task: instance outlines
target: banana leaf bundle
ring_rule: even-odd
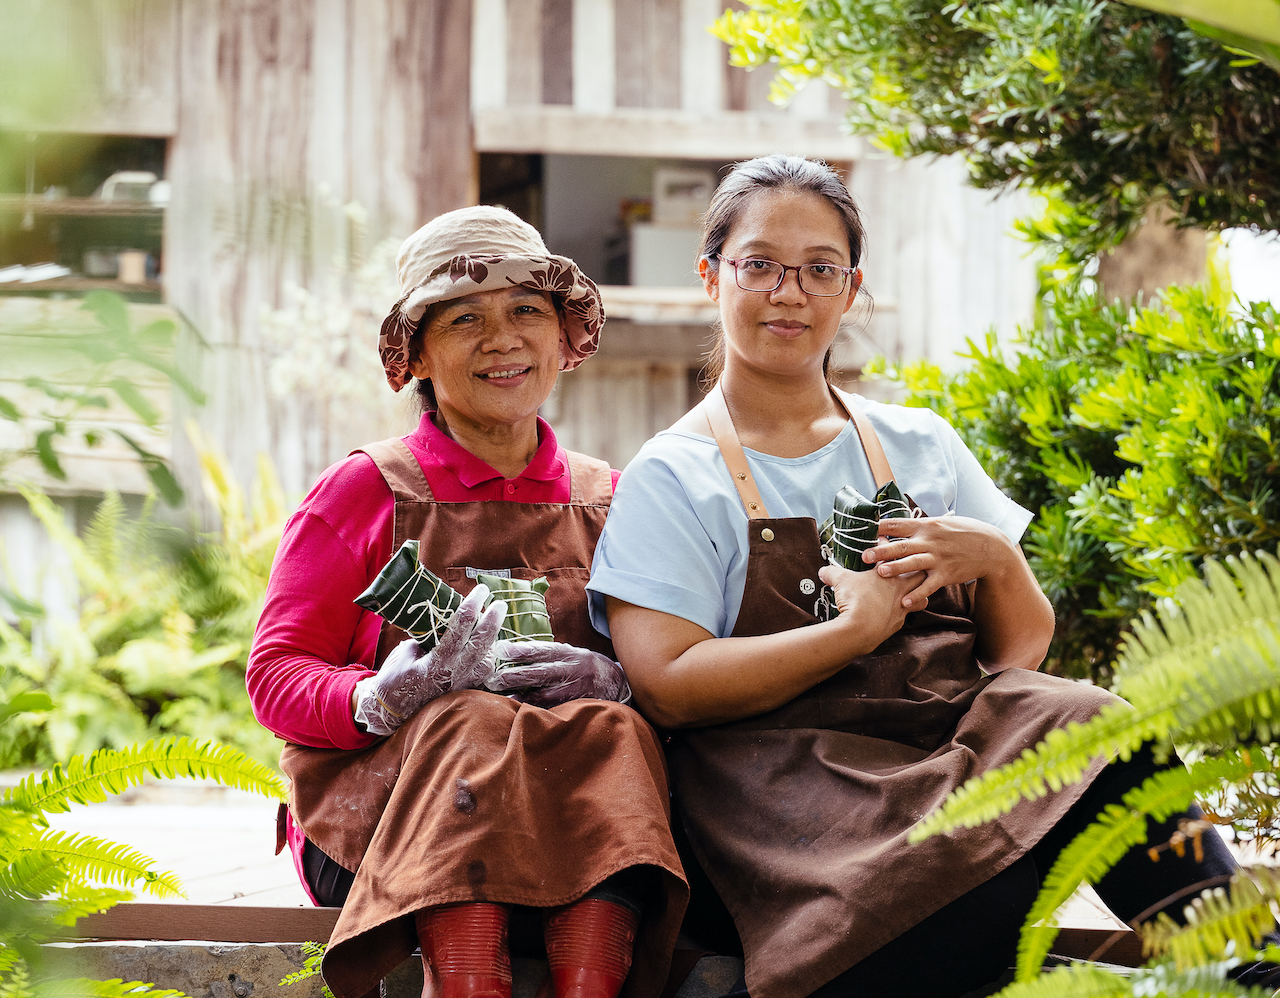
[[[851,486],[845,486],[836,494],[832,516],[824,523],[820,533],[823,550],[832,563],[854,571],[864,571],[875,567],[862,561],[862,553],[877,543],[879,520],[894,518],[908,518],[912,515],[905,499],[894,481],[890,480],[878,490],[874,500],[868,500]]]
[[[477,579],[491,590],[491,599],[500,599],[506,601],[508,609],[501,632],[501,637],[519,641],[554,641],[545,598],[549,583],[545,577],[528,580],[506,578],[480,573]]]
[[[407,540],[367,588],[354,601],[357,605],[378,614],[416,639],[427,651],[435,646],[463,599],[462,595],[423,566],[418,559],[419,545],[417,540]],[[544,577],[532,580],[508,579],[482,573],[477,578],[491,590],[490,603],[495,597],[507,601],[509,610],[499,636],[513,640],[553,640],[545,599],[548,583]]]

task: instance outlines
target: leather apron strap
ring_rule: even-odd
[[[768,518],[768,514],[752,475],[737,433],[728,410],[721,387],[718,382],[705,397],[705,412],[712,432],[749,518],[754,519]]]
[[[744,451],[728,410],[721,386],[718,382],[708,393],[704,401],[704,410],[713,436],[728,468],[749,519],[762,519],[769,517],[749,467]],[[853,396],[831,387],[832,397],[846,412],[854,425],[878,488],[892,480],[894,476],[882,446],[872,425]]]
[[[433,493],[418,461],[402,438],[397,437],[376,442],[353,450],[350,454],[365,453],[372,459],[392,492],[396,502],[413,501],[434,501]]]

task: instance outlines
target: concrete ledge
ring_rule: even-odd
[[[47,970],[58,975],[146,981],[159,987],[177,989],[194,998],[322,998],[322,983],[319,976],[282,988],[279,980],[303,967],[305,959],[299,944],[100,941],[46,945]],[[677,993],[675,998],[719,998],[729,990],[742,970],[741,960],[722,956],[703,957]],[[404,962],[383,980],[382,998],[420,998],[423,988],[422,963],[416,958]],[[544,960],[513,959],[513,998],[533,998],[547,968]]]

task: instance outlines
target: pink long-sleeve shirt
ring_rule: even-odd
[[[326,469],[286,525],[274,563],[248,663],[246,682],[255,715],[264,726],[286,741],[319,748],[360,749],[372,743],[375,737],[356,729],[350,700],[355,683],[371,674],[382,618],[352,603],[392,556],[394,498],[370,457],[359,452]],[[571,491],[568,460],[548,423],[538,419],[539,448],[522,474],[509,480],[440,431],[427,412],[414,432],[402,438],[419,462],[437,501],[569,502]]]

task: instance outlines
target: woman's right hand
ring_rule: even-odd
[[[408,638],[394,648],[377,673],[358,682],[353,695],[355,718],[372,734],[385,736],[390,734],[432,699],[455,690],[480,688],[493,672],[496,662],[493,649],[507,610],[506,602],[496,600],[486,609],[481,609],[489,594],[489,589],[480,583],[462,602],[449,621],[435,648],[426,652],[414,638]]]
[[[876,646],[902,628],[907,613],[925,609],[929,599],[917,596],[910,607],[902,606],[904,597],[918,586],[920,573],[912,573],[885,579],[874,572],[856,572],[836,566],[825,566],[818,572],[819,580],[832,588],[836,605],[840,612],[837,621],[845,621],[851,630],[856,630],[860,645],[870,635]]]

